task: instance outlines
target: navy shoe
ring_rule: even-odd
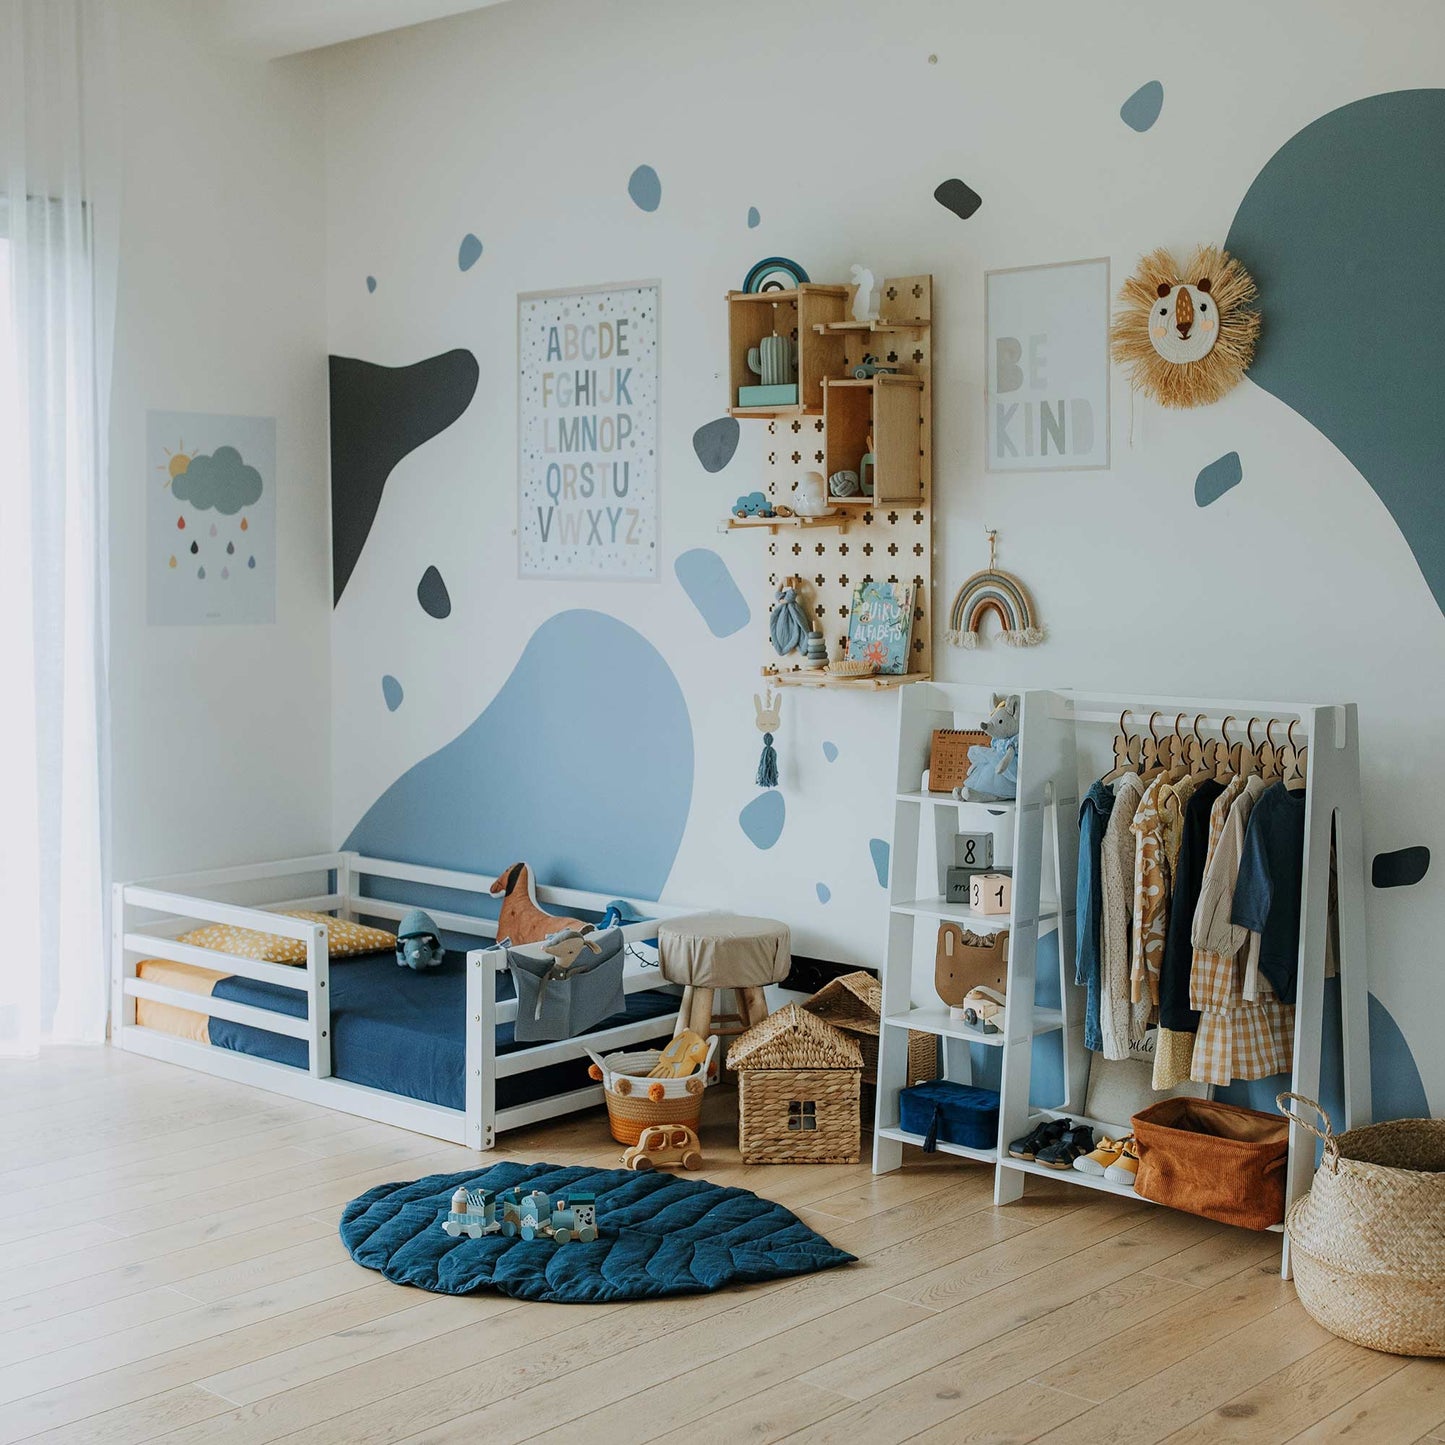
[[[1031,1161],[1035,1159],[1041,1149],[1056,1144],[1073,1125],[1071,1120],[1047,1120],[1039,1124],[1028,1135],[1010,1142],[1008,1150],[1011,1157]]]

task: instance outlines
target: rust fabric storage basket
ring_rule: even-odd
[[[1229,1224],[1262,1231],[1283,1221],[1288,1147],[1288,1122],[1283,1118],[1210,1100],[1180,1097],[1161,1100],[1133,1117],[1133,1127],[1140,1156],[1135,1191],[1153,1201]]]
[[[1315,1111],[1324,1130],[1297,1114],[1290,1115],[1324,1142],[1323,1156],[1310,1191],[1292,1206],[1287,1223],[1292,1270],[1301,1304],[1317,1323],[1346,1340],[1378,1350],[1402,1355],[1445,1356],[1445,1120],[1407,1119],[1366,1126],[1335,1136],[1329,1116],[1313,1100],[1282,1093],[1277,1100],[1282,1110],[1290,1100]]]

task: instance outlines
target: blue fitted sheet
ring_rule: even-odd
[[[330,969],[332,1074],[339,1079],[458,1110],[465,1108],[465,954],[449,950],[441,968],[422,973],[398,966],[391,952],[334,960]],[[210,1044],[303,1069],[309,1065],[306,1041],[213,1017],[209,1021]],[[497,1079],[496,1105],[500,1109],[584,1087],[589,1083],[586,1058]],[[216,982],[211,996],[303,1018],[307,1015],[305,991],[231,975]],[[678,1005],[676,996],[652,990],[628,994],[626,1012],[604,1020],[590,1033],[653,1017],[659,1018],[658,1040],[669,1038]],[[512,1023],[497,1025],[496,1051],[499,1056],[528,1046],[516,1042]],[[515,997],[509,974],[497,975],[498,1000]]]

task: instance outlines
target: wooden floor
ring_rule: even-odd
[[[892,1441],[1445,1441],[1445,1361],[1409,1361],[1348,1346],[1313,1325],[1277,1273],[1278,1240],[1035,1179],[1022,1203],[995,1211],[989,1170],[914,1156],[902,1172],[876,1180],[864,1166],[743,1168],[737,1161],[730,1091],[710,1091],[705,1176],[779,1199],[861,1263],[804,1279],[656,1304],[579,1307],[440,1297],[390,1284],[348,1260],[335,1231],[342,1203],[373,1184],[471,1165],[469,1151],[107,1049],[51,1052],[36,1063],[0,1063],[0,1442],[249,1442],[514,1441],[583,1442]],[[504,1155],[611,1166],[619,1154],[597,1113],[505,1139]]]

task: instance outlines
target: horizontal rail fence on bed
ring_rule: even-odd
[[[283,916],[280,909],[397,921],[413,906],[424,906],[442,931],[472,939],[496,939],[492,877],[337,852],[114,886],[112,951],[112,1038],[121,1048],[483,1150],[493,1146],[498,1133],[602,1102],[602,1087],[595,1085],[497,1110],[495,1081],[586,1056],[587,1047],[603,1050],[632,1046],[667,1032],[666,1020],[655,1016],[587,1035],[496,1054],[496,1027],[516,1020],[516,999],[496,1000],[494,973],[505,966],[505,955],[491,945],[467,951],[465,1109],[457,1110],[332,1077],[328,934],[326,924]],[[307,1044],[308,1072],[267,1059],[186,1039],[137,1024],[138,998],[300,1040]],[[172,987],[136,975],[143,959],[163,959],[306,992],[305,1018]],[[228,925],[299,940],[307,947],[305,965],[277,964],[180,942],[178,937],[200,924]],[[612,900],[591,892],[537,886],[538,903],[600,917]],[[622,926],[623,940],[632,947],[655,936],[657,920],[695,911],[647,901],[634,905],[649,917]],[[670,987],[630,955],[623,983],[627,993]],[[487,899],[476,913],[433,906],[437,891]],[[408,888],[424,896],[406,901]],[[378,882],[390,896],[376,896]]]

